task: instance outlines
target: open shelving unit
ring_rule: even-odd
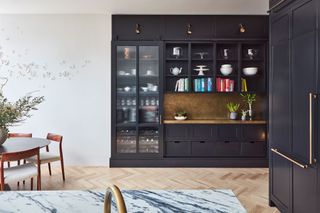
[[[211,42],[207,41],[191,41],[185,42],[169,41],[165,43],[165,68],[164,73],[165,93],[205,93],[228,92],[226,91],[218,91],[217,86],[217,79],[228,79],[234,82],[233,91],[227,91],[230,92],[248,92],[265,93],[267,89],[267,43],[264,41],[215,41]],[[233,70],[231,74],[226,76],[219,71],[222,64],[229,64],[232,66]],[[258,67],[258,73],[252,76],[244,75],[242,70],[247,67]],[[205,79],[204,84],[204,89],[197,90],[196,79]],[[204,75],[199,75],[195,70],[198,66],[205,66],[205,68],[210,70],[204,72]],[[177,83],[178,79],[186,79],[183,87],[184,89],[179,91]],[[179,57],[173,56],[173,49],[178,47],[182,50]],[[176,68],[181,69],[181,72],[177,75],[172,74],[171,69]],[[243,78],[248,86],[246,91],[242,84]],[[208,78],[210,78],[212,85],[210,89],[210,82],[209,84]],[[203,84],[203,80],[200,80],[200,84]],[[249,55],[250,51],[253,55]]]

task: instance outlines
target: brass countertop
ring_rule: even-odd
[[[265,120],[251,120],[253,121],[248,120],[244,121],[238,120],[229,120],[225,119],[225,120],[222,119],[218,120],[220,119],[200,120],[191,119],[189,120],[185,120],[181,121],[175,120],[164,120],[163,123],[166,124],[267,124],[267,121]]]

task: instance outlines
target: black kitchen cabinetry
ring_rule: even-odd
[[[218,125],[200,124],[189,125],[175,124],[165,125],[165,156],[170,157],[233,157],[237,158],[238,157],[241,162],[241,158],[251,157],[263,158],[267,161],[266,154],[267,156],[266,125],[251,125],[253,124],[245,125],[236,125],[222,124]]]
[[[268,16],[260,15],[190,15],[112,15],[112,36],[113,40],[126,40],[130,41],[135,40],[200,40],[225,39],[268,39]]]
[[[112,86],[113,90],[112,97],[112,140],[113,138],[112,149],[113,157],[118,158],[124,157],[135,158],[138,156],[143,157],[159,158],[162,154],[162,127],[161,122],[162,107],[160,107],[162,102],[162,82],[161,78],[162,74],[162,44],[159,42],[149,42],[145,41],[141,42],[120,42],[113,42],[113,73]]]
[[[248,88],[247,92],[266,93],[267,89],[268,71],[268,16],[256,15],[250,16],[233,15],[112,15],[112,89],[111,154],[110,163],[111,167],[152,167],[156,166],[171,167],[190,167],[194,166],[205,167],[268,167],[266,130],[265,125],[239,123],[235,125],[217,124],[191,124],[185,125],[163,124],[163,98],[165,93],[175,92],[175,88],[179,79],[183,77],[187,86],[185,92],[200,92],[195,90],[195,81],[205,78],[212,78],[212,90],[206,92],[218,92],[216,83],[217,78],[234,80],[234,92],[242,92],[242,79],[246,80]],[[232,64],[233,73],[227,76],[222,75],[219,68],[224,64]],[[258,74],[251,76],[244,76],[242,68],[253,67],[258,67]],[[206,66],[209,70],[200,76],[198,66]],[[170,68],[179,68],[179,75],[174,75]],[[183,54],[173,54],[174,50]]]
[[[320,212],[319,200],[320,196],[320,176],[319,161],[317,161],[319,153],[319,113],[318,109],[319,105],[319,75],[318,71],[319,65],[319,36],[318,29],[319,17],[318,13],[319,9],[319,1],[315,0],[297,0],[295,1],[286,1],[271,11],[270,20],[271,38],[270,42],[271,48],[270,65],[271,69],[270,80],[270,99],[269,116],[270,122],[269,126],[270,160],[270,205],[274,205],[278,207],[281,212],[296,213],[305,212],[312,213],[316,213]]]

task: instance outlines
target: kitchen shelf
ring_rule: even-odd
[[[225,120],[221,119],[213,120],[193,120],[192,119],[188,120],[181,121],[175,120],[164,120],[163,123],[166,124],[265,124],[268,122],[265,120],[251,120],[253,121],[248,120],[244,121],[238,120]]]

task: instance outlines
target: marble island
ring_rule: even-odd
[[[231,190],[219,190],[214,190],[122,190],[128,213],[135,213],[150,212],[154,213],[195,212],[203,213],[208,212],[215,213],[246,213],[246,211]],[[0,213],[19,212],[46,213],[70,213],[74,212],[79,213],[88,213],[103,212],[104,198],[105,190],[95,191],[88,190],[84,191],[22,191],[0,192]],[[112,212],[117,212],[114,202]]]

